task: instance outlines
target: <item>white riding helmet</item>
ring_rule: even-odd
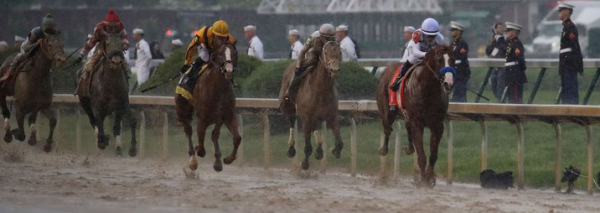
[[[439,25],[437,21],[435,19],[431,18],[428,18],[424,20],[421,26],[421,28],[422,32],[426,35],[437,35],[439,31]]]

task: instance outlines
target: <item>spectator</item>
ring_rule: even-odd
[[[300,52],[303,48],[303,44],[300,41],[300,34],[298,30],[295,29],[291,30],[290,30],[288,34],[288,41],[290,42],[291,46],[288,58],[296,60],[298,57]]]
[[[133,37],[136,43],[134,55],[135,62],[135,66],[137,69],[136,76],[137,74],[137,81],[138,85],[143,84],[149,77],[150,72],[149,67],[152,57],[152,55],[149,44],[143,39],[144,34],[142,29],[133,29]]]
[[[249,47],[247,52],[249,56],[253,56],[261,60],[265,59],[264,58],[264,54],[263,45],[261,41],[256,34],[256,27],[252,25],[247,25],[249,26],[244,27],[244,33],[246,38],[249,39]]]
[[[158,42],[152,42],[150,46],[151,46],[151,49],[152,59],[163,59],[165,58],[163,54],[160,49],[160,43]]]
[[[525,74],[526,66],[525,55],[524,57],[525,51],[524,46],[518,37],[523,27],[517,24],[509,22],[505,23],[507,30],[506,37],[508,44],[507,46],[505,66],[506,74],[507,93],[508,103],[515,104],[519,104],[523,103],[522,96],[523,98],[523,85],[528,82]]]
[[[507,42],[503,33],[504,31],[504,27],[503,23],[499,22],[494,25],[494,34],[489,45],[486,48],[486,53],[488,57],[495,58],[500,58],[505,59],[506,55]],[[499,102],[501,102],[502,96],[506,87],[506,73],[504,67],[499,67],[497,68],[493,68],[490,78],[491,85],[492,91]]]
[[[0,41],[0,53],[6,52],[7,51],[9,47],[7,42],[5,41]]]
[[[357,58],[356,49],[356,45],[351,39],[348,35],[348,26],[345,25],[341,25],[336,28],[336,39],[340,42],[340,46],[342,54],[342,60],[345,61],[356,61],[358,57]]]
[[[402,58],[400,62],[405,63],[408,59],[408,51],[406,51],[410,41],[415,30],[415,28],[411,26],[405,26],[404,29],[403,33],[403,37],[405,44],[401,51]]]
[[[25,38],[15,35],[15,42],[13,46],[15,48],[20,48],[22,44],[25,40]]]
[[[182,47],[183,46],[183,42],[179,39],[173,39],[171,43],[171,50],[172,52]]]

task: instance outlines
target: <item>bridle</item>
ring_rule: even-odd
[[[232,72],[235,72],[238,68],[237,69],[237,64],[235,64],[231,57],[229,59],[225,54],[225,58],[226,58],[223,64],[219,64],[220,54],[221,53],[216,53],[218,54],[212,54],[211,56],[211,60],[214,65],[219,68],[219,72],[223,75],[227,74],[227,65],[232,66]],[[236,51],[235,46],[231,45],[227,45],[226,48],[230,48],[226,51]],[[234,53],[230,52],[229,54],[233,54]],[[225,45],[227,44],[222,44]]]
[[[322,63],[323,67],[324,65],[327,71],[331,73],[330,69],[328,69],[326,68],[333,66],[331,65],[339,60],[335,59],[326,60],[327,51],[324,51],[325,47],[329,44],[331,43],[331,45],[339,45],[339,43],[335,41],[328,41],[323,47],[323,48],[321,51],[322,53],[320,57],[319,63]]]
[[[113,54],[109,55],[108,54],[106,48],[107,50],[107,46],[108,38],[111,36],[117,36],[120,38],[123,33],[123,32],[112,34],[108,33],[104,31],[101,32],[105,35],[106,40],[105,38],[103,42],[102,41],[103,50],[101,50],[102,53],[105,59],[109,61],[109,63],[115,63],[109,58],[113,56]],[[125,60],[123,55],[118,55],[124,59]],[[117,51],[120,52],[122,51]],[[122,43],[121,44],[122,46]]]
[[[47,38],[42,39],[42,41],[40,45],[40,49],[41,49],[45,56],[53,61],[55,60],[54,57],[55,55],[61,51],[62,50],[57,50],[54,52],[50,53],[48,49],[48,41],[46,40],[50,39],[50,36],[45,37]],[[55,36],[57,35],[53,35],[51,36]]]

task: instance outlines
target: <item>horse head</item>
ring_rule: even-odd
[[[426,65],[430,67],[436,74],[437,77],[443,80],[443,83],[446,88],[446,91],[450,92],[450,88],[453,84],[453,76],[451,73],[455,64],[454,54],[452,50],[449,46],[442,45],[438,45],[436,48],[426,54],[425,61]]]
[[[51,34],[46,34],[46,37],[42,42],[41,48],[43,53],[50,59],[54,62],[57,62],[56,67],[60,67],[66,60],[66,58],[64,54],[64,48],[63,50],[64,45],[60,39],[60,32],[56,32]]]
[[[123,32],[119,33],[108,33],[104,32],[105,35],[107,39],[105,41],[103,45],[104,45],[104,53],[106,58],[107,58],[111,65],[111,67],[122,63],[123,60],[125,60],[124,54],[123,41],[121,37]]]
[[[336,78],[338,74],[339,74],[342,55],[340,46],[338,42],[332,41],[328,41],[323,47],[321,56],[320,61],[324,66],[329,73],[332,78]]]
[[[234,45],[228,42],[224,42],[219,48],[217,52],[212,55],[213,59],[212,60],[220,70],[221,74],[223,74],[226,79],[233,79],[233,74],[237,67],[238,57],[238,53]]]

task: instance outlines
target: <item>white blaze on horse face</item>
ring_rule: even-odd
[[[445,75],[444,82],[448,84],[448,86],[452,86],[453,84],[453,74],[449,72],[446,72]]]
[[[445,67],[449,67],[449,59],[450,59],[448,55],[449,54],[444,54],[443,57],[444,55]]]
[[[225,68],[228,73],[234,72],[233,71],[233,67],[232,63],[230,63],[232,59],[231,58],[231,49],[228,47],[226,47],[225,52],[225,56],[227,63],[225,64]]]

